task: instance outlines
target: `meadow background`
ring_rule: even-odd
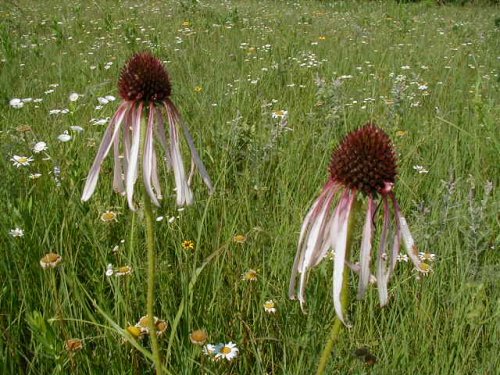
[[[437,255],[429,275],[418,279],[410,263],[400,263],[390,285],[391,304],[379,309],[376,287],[371,287],[365,300],[352,302],[348,312],[353,328],[343,333],[326,370],[332,374],[494,374],[500,367],[498,214],[500,8],[486,5],[438,6],[431,2],[415,3],[339,1],[86,1],[17,1],[0,3],[0,209],[0,374],[90,373],[97,374],[152,373],[151,364],[142,353],[123,340],[123,329],[146,314],[146,270],[144,236],[140,214],[133,231],[126,200],[111,191],[112,160],[105,161],[96,194],[85,205],[80,201],[83,185],[105,127],[103,123],[118,107],[117,81],[122,64],[136,51],[150,50],[165,62],[173,83],[173,99],[188,123],[206,166],[217,188],[210,197],[199,178],[195,182],[195,204],[179,212],[171,195],[167,195],[155,215],[165,217],[156,223],[158,256],[156,313],[171,325],[159,342],[172,374],[309,374],[314,372],[334,315],[331,297],[331,263],[326,261],[311,273],[307,291],[308,315],[302,314],[298,303],[287,299],[288,284],[302,218],[328,177],[330,153],[346,133],[372,120],[390,134],[398,151],[400,176],[395,190],[420,250]],[[234,341],[241,352],[236,360],[213,363],[189,339],[190,331],[204,327],[211,343]],[[56,269],[42,270],[39,259],[48,252],[59,253],[64,259]],[[132,275],[106,277],[106,265],[133,267]],[[63,345],[67,338],[83,339],[84,349],[72,354]],[[372,367],[353,354],[364,347],[378,359]],[[15,155],[34,156],[31,165],[16,168],[10,159]],[[107,209],[118,213],[117,222],[105,223],[99,218]],[[41,140],[49,145],[46,151],[35,155],[31,147]],[[276,314],[265,313],[263,303],[271,299],[276,303]],[[242,280],[242,275],[252,268],[258,275],[255,282]],[[22,109],[8,105],[12,98],[24,99]],[[98,97],[117,96],[99,109]],[[183,240],[195,241],[195,251],[182,248]],[[287,110],[287,123],[272,115]],[[15,227],[25,231],[20,238],[9,234]],[[57,138],[66,131],[72,138],[66,143]],[[239,233],[247,238],[242,244],[233,240]],[[77,101],[68,100],[71,93],[81,94]],[[351,288],[356,289],[357,276],[351,277]],[[172,175],[163,182],[172,189]]]

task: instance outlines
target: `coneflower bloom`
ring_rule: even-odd
[[[169,76],[161,61],[149,53],[143,52],[134,55],[122,69],[118,85],[120,95],[123,99],[107,128],[86,182],[82,196],[82,201],[87,201],[92,195],[96,187],[101,165],[113,146],[114,170],[113,187],[118,193],[126,195],[130,209],[135,210],[133,199],[134,186],[141,169],[145,189],[152,202],[158,206],[162,196],[158,173],[158,159],[155,147],[155,140],[163,147],[168,168],[173,170],[178,205],[189,205],[194,201],[190,185],[195,166],[211,193],[213,189],[211,180],[195,147],[194,142],[187,127],[171,99],[171,85]],[[181,133],[183,133],[191,152],[191,173],[187,175],[181,153]]]
[[[417,269],[421,270],[418,252],[406,221],[397,202],[393,189],[397,175],[396,154],[389,137],[382,129],[372,124],[368,124],[348,134],[333,153],[329,169],[330,177],[319,196],[312,205],[306,215],[301,228],[297,251],[292,272],[289,291],[290,299],[299,299],[302,309],[305,302],[305,289],[309,270],[319,264],[332,248],[334,252],[333,263],[333,299],[335,311],[340,320],[345,323],[342,311],[341,297],[344,269],[346,265],[359,274],[358,299],[364,298],[370,279],[375,279],[371,272],[372,244],[375,236],[375,224],[378,208],[380,208],[382,222],[376,262],[375,273],[380,302],[383,307],[388,301],[388,282],[397,262],[400,249],[401,239],[411,260]],[[359,255],[359,262],[354,263],[347,256],[347,243],[351,228],[348,224],[356,201],[360,195],[367,197],[367,205]],[[300,286],[295,287],[298,277]]]

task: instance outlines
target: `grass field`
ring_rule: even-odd
[[[121,67],[134,52],[149,50],[165,62],[173,83],[172,97],[188,124],[216,189],[211,197],[199,177],[194,180],[195,204],[180,211],[175,205],[172,176],[166,170],[162,183],[167,192],[155,223],[157,256],[156,315],[170,325],[159,341],[166,368],[173,374],[313,374],[335,315],[331,295],[331,260],[311,272],[307,292],[307,316],[296,301],[289,301],[287,291],[301,223],[309,207],[328,178],[328,165],[333,149],[346,133],[372,120],[393,138],[399,157],[399,177],[395,190],[420,251],[435,254],[430,274],[418,277],[410,262],[400,262],[389,286],[390,304],[380,309],[376,287],[371,287],[365,300],[351,302],[347,316],[353,328],[344,330],[327,367],[327,374],[495,374],[499,367],[500,305],[498,154],[500,28],[494,24],[500,15],[499,7],[344,1],[147,1],[8,1],[0,3],[0,148],[1,160],[0,367],[0,374],[46,374],[51,373],[118,374],[153,373],[147,337],[135,346],[124,339],[125,329],[146,314],[146,255],[141,211],[133,218],[125,198],[112,191],[112,159],[105,162],[96,192],[89,202],[80,202],[83,186],[109,117],[113,115],[120,100],[116,86]],[[240,351],[236,360],[213,362],[189,341],[190,332],[203,328],[212,344],[234,342]],[[41,269],[40,260],[49,251],[62,255],[62,261],[55,269]],[[132,274],[106,276],[107,265],[132,267]],[[64,343],[71,338],[82,339],[83,349],[69,352]],[[377,358],[371,365],[354,354],[363,347]],[[28,166],[14,166],[13,155],[33,157]],[[117,213],[117,219],[104,223],[100,216],[108,210]],[[266,313],[263,304],[273,299],[277,313]],[[255,282],[241,278],[250,269],[258,273]],[[45,141],[48,149],[34,154],[33,145]],[[194,250],[182,247],[185,240],[194,241]],[[355,294],[358,277],[353,275],[350,286]],[[80,95],[75,102],[68,98],[73,92]],[[104,104],[106,95],[117,97]]]

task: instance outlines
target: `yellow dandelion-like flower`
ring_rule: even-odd
[[[318,39],[321,40],[326,40],[326,36],[321,35],[321,37],[320,35]]]
[[[195,249],[195,245],[194,241],[190,240],[184,240],[182,243],[182,245],[183,249],[188,250],[193,250]]]
[[[204,89],[200,86],[195,86],[194,91],[197,93],[201,93],[203,90]]]
[[[113,211],[108,210],[103,213],[102,213],[100,217],[101,221],[106,222],[116,222],[117,220],[117,213]]]
[[[233,242],[241,244],[246,242],[247,238],[245,235],[241,234],[238,234],[233,237]]]
[[[277,309],[276,310],[275,304],[273,300],[269,300],[265,302],[263,306],[264,306],[265,312],[270,313],[276,313]]]
[[[50,268],[54,268],[62,261],[62,257],[59,255],[55,253],[48,253],[43,257],[41,258],[40,263],[41,267],[44,269]]]
[[[193,331],[192,331],[190,335],[189,336],[191,342],[196,345],[204,345],[208,337],[208,336],[207,332],[203,329],[198,329]]]
[[[408,132],[407,131],[399,130],[395,132],[396,136],[401,137],[405,136],[405,134],[406,136]]]
[[[183,22],[182,25],[184,27],[189,27],[191,25],[189,21],[188,22],[187,20]]]
[[[257,281],[258,275],[257,271],[252,269],[249,270],[242,274],[242,280],[247,281],[254,282],[252,281]]]
[[[432,268],[428,263],[422,262],[420,263],[420,267],[419,272],[425,275],[426,275],[432,272]]]
[[[122,276],[131,274],[133,272],[133,268],[131,266],[125,265],[127,266],[122,266],[118,268],[114,271],[114,274],[117,276]]]
[[[127,332],[131,334],[132,336],[136,338],[140,338],[142,337],[144,333],[143,331],[140,327],[134,326],[128,326],[127,328]]]

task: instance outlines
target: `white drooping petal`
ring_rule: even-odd
[[[95,190],[100,170],[101,165],[108,154],[113,143],[120,129],[121,124],[125,115],[128,111],[130,107],[128,103],[124,102],[120,106],[110,122],[109,126],[106,130],[90,171],[84,187],[81,199],[83,201],[87,201],[91,196]]]
[[[414,264],[417,270],[422,270],[420,266],[421,262],[418,256],[418,250],[415,244],[407,223],[405,218],[402,214],[398,204],[397,203],[394,195],[390,195],[394,205],[394,207],[396,220],[398,225],[398,229],[400,232],[408,255]]]
[[[303,242],[305,234],[310,224],[310,221],[314,211],[318,205],[321,200],[321,197],[314,202],[305,217],[300,231],[298,245],[297,250],[294,261],[289,287],[289,299],[296,299],[296,282],[297,274],[299,269],[299,265],[302,264],[304,255],[304,249]]]
[[[141,103],[136,110],[135,115],[132,122],[132,138],[131,143],[130,156],[126,178],[126,190],[129,207],[132,211],[135,211],[135,207],[133,201],[134,186],[137,178],[138,172],[140,140],[141,136],[141,121],[143,105]]]
[[[325,258],[328,253],[328,250],[333,249],[333,244],[331,241],[332,233],[335,237],[338,230],[339,212],[339,206],[337,206],[329,217],[327,222],[325,222],[323,229],[321,233],[321,246],[320,250],[315,252],[314,256],[311,258],[310,265],[311,268],[316,266]],[[328,209],[327,207],[327,212],[330,212],[332,206],[334,201],[335,195],[338,191],[340,186],[336,184],[332,188],[331,195],[327,199]]]
[[[389,272],[386,266],[388,254],[387,253],[387,240],[390,222],[390,213],[388,204],[387,199],[384,199],[384,214],[383,227],[380,242],[378,254],[377,265],[377,273],[376,271],[377,282],[380,304],[382,306],[386,305],[388,301],[388,286]]]
[[[346,190],[339,203],[340,207],[339,222],[339,229],[336,238],[332,238],[332,243],[334,243],[334,247],[335,253],[333,269],[333,298],[334,308],[339,319],[346,325],[343,314],[341,297],[343,286],[343,280],[345,265],[349,218],[353,203],[355,199],[355,195]]]
[[[327,215],[331,204],[331,192],[327,192],[330,193],[326,195],[318,205],[318,212],[314,212],[311,219],[311,224],[307,234],[307,237],[305,241],[305,248],[303,252],[302,262],[298,264],[298,271],[300,275],[299,293],[298,298],[301,304],[302,309],[305,302],[305,290],[308,272],[311,267],[311,263],[317,260],[320,256],[319,252],[320,252],[323,246],[322,239],[323,241],[323,233],[325,230],[326,224],[329,220]]]
[[[318,198],[313,203],[307,213],[302,224],[299,236],[298,244],[291,275],[289,287],[289,298],[294,299],[297,297],[296,292],[296,285],[297,273],[304,268],[303,266],[307,243],[306,239],[309,237],[310,228],[314,222],[325,198],[325,196],[331,188],[331,184],[328,184]],[[305,284],[305,278],[301,277],[302,281],[301,285],[301,289],[303,289]]]
[[[187,142],[191,152],[192,158],[204,182],[208,188],[211,195],[214,190],[212,182],[200,157],[194,144],[194,142],[188,128],[180,118],[178,121],[181,125]]]
[[[161,187],[160,184],[158,174],[158,169],[156,153],[153,146],[152,161],[152,180],[153,186],[157,195],[158,199],[162,199]]]
[[[176,185],[177,201],[177,205],[188,205],[192,204],[193,200],[192,192],[187,183],[186,176],[181,153],[180,148],[180,141],[175,117],[168,106],[166,106],[169,123],[170,133],[170,156]]]
[[[169,172],[172,166],[171,164],[170,153],[170,148],[167,140],[165,127],[163,118],[163,114],[160,108],[156,108],[157,114],[157,127],[155,130],[158,136],[158,138],[165,152],[165,154],[167,161],[167,169]]]
[[[113,143],[114,160],[113,183],[114,190],[120,194],[122,194],[126,191],[123,182],[123,166],[122,159],[120,153],[120,136],[116,136]]]
[[[322,244],[323,234],[324,230],[326,226],[326,220],[328,211],[330,207],[331,199],[329,194],[321,203],[320,209],[317,215],[313,218],[311,227],[307,238],[303,261],[299,266],[299,272],[306,272],[311,266],[311,261],[319,257],[323,243]]]
[[[373,223],[373,217],[375,213],[375,204],[373,198],[369,196],[368,205],[365,221],[363,229],[361,246],[360,255],[360,275],[357,299],[362,299],[364,296],[369,284],[370,278],[371,249],[372,247],[372,237],[374,228]]]
[[[145,189],[152,201],[156,206],[160,206],[155,193],[152,187],[153,151],[154,153],[153,138],[154,116],[154,110],[153,105],[155,104],[150,104],[149,114],[144,143],[143,158],[143,176]]]

